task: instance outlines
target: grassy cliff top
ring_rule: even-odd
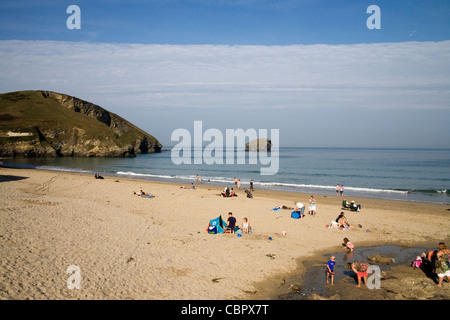
[[[0,136],[5,137],[10,130],[15,133],[34,132],[36,127],[42,132],[46,132],[46,137],[51,137],[52,141],[63,139],[65,134],[71,132],[76,128],[83,131],[86,139],[93,139],[114,141],[120,147],[145,136],[151,142],[160,145],[156,138],[135,126],[119,116],[89,102],[63,94],[45,91],[19,91],[0,94]]]

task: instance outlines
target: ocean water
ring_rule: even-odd
[[[261,175],[261,168],[268,168],[271,164],[258,158],[256,164],[250,164],[249,153],[245,153],[244,157],[240,157],[238,151],[234,152],[234,164],[226,164],[225,151],[223,160],[224,164],[207,164],[211,157],[200,158],[200,164],[194,164],[194,154],[196,150],[192,150],[192,164],[173,164],[171,148],[157,154],[139,155],[135,158],[66,158],[44,159],[2,159],[5,166],[30,167],[39,169],[72,171],[86,173],[178,182],[181,184],[195,182],[197,173],[205,184],[224,185],[233,186],[234,177],[242,181],[241,188],[248,188],[250,180],[253,180],[255,189],[259,188],[308,193],[312,195],[335,195],[336,184],[344,185],[344,197],[357,196],[450,204],[450,149],[406,149],[338,148],[294,148],[284,147],[279,149],[278,161],[279,167],[275,175]],[[244,164],[238,164],[239,159]],[[201,148],[198,152],[203,155]],[[276,162],[274,157],[272,163]]]

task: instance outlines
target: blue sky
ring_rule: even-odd
[[[44,89],[70,94],[97,104],[122,116],[155,136],[165,145],[171,145],[170,136],[172,131],[181,127],[192,130],[194,120],[202,120],[204,128],[255,128],[280,129],[280,146],[335,147],[450,147],[450,2],[439,0],[421,1],[353,0],[198,0],[20,1],[2,0],[0,6],[0,92],[30,89]],[[70,30],[66,27],[67,7],[74,4],[81,8],[81,30]],[[375,4],[381,9],[381,30],[371,30],[366,27],[368,5]]]
[[[279,45],[304,44],[338,44],[409,41],[437,41],[448,40],[450,35],[450,5],[448,1],[436,0],[280,0],[138,0],[120,1],[116,0],[56,1],[2,0],[0,6],[0,39],[87,41],[114,43],[178,44]],[[82,15],[82,29],[76,32],[67,29],[64,24],[68,16],[65,9],[72,4],[79,5]],[[379,5],[382,15],[382,29],[374,31],[366,28],[366,21],[369,16],[366,12],[367,7],[372,4]]]

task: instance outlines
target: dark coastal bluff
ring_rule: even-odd
[[[270,139],[264,138],[259,138],[261,139],[256,139],[249,142],[246,145],[245,151],[260,151],[260,145],[261,147],[261,151],[265,151],[270,152],[272,144]]]
[[[134,157],[138,154],[161,152],[162,146],[157,139],[121,117],[94,104],[69,95],[47,91],[20,91],[0,94],[0,157]]]

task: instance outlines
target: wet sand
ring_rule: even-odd
[[[196,190],[184,189],[178,184],[109,177],[99,181],[90,175],[52,171],[0,168],[0,220],[0,248],[1,262],[0,299],[153,299],[170,300],[207,299],[275,299],[283,285],[280,281],[293,273],[300,278],[307,273],[302,261],[318,257],[325,252],[337,252],[346,236],[358,246],[390,244],[412,246],[426,242],[435,247],[438,242],[449,239],[450,216],[447,205],[347,197],[363,207],[361,212],[344,211],[350,224],[358,227],[353,230],[329,229],[325,227],[341,212],[342,198],[335,195],[317,196],[317,215],[298,220],[289,217],[292,210],[272,211],[275,206],[282,205],[293,207],[296,200],[308,204],[309,194],[259,190],[253,191],[254,199],[246,198],[243,190],[237,190],[238,198],[221,198],[222,187],[196,183]],[[221,215],[226,219],[228,212],[233,212],[240,226],[244,217],[248,218],[254,234],[239,237],[232,234],[209,235],[206,231],[209,221]],[[70,275],[66,269],[74,264],[81,270],[81,289],[68,289],[67,282]],[[156,196],[151,199],[141,198],[132,193],[142,189]]]

